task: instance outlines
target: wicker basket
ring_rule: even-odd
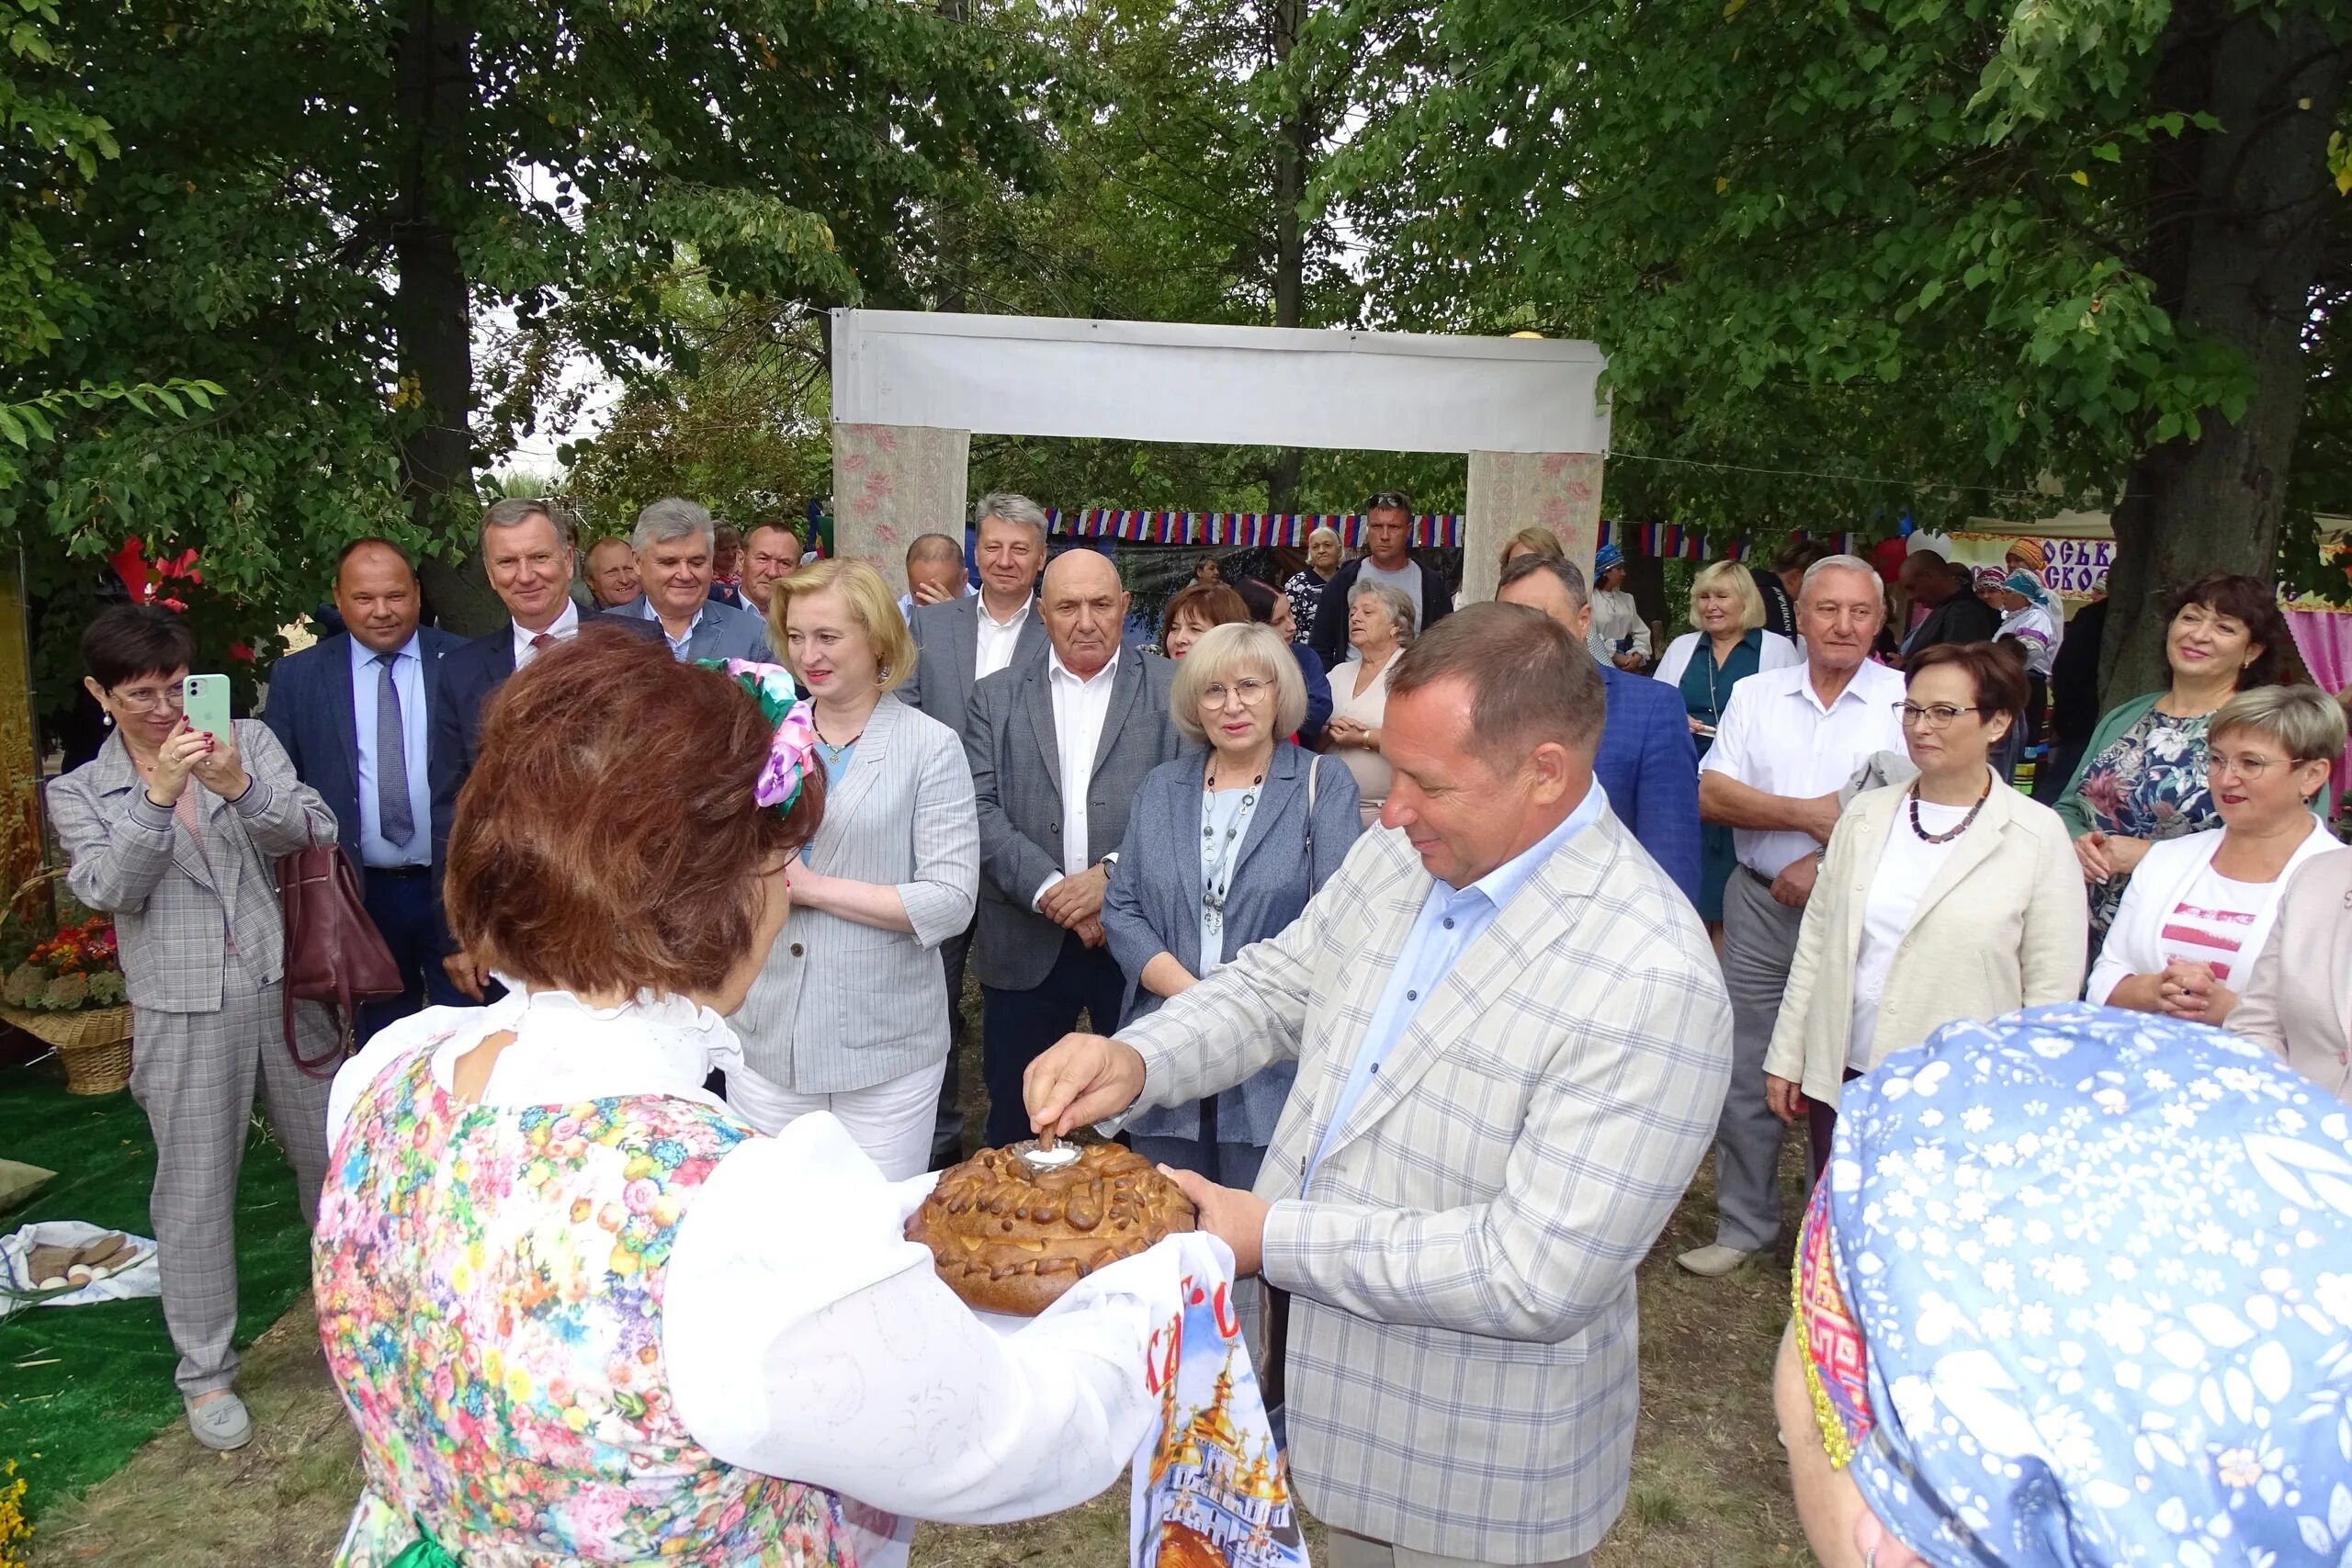
[[[132,1054],[132,1009],[126,1005],[63,1012],[39,1012],[0,1006],[0,1019],[56,1047],[66,1070],[66,1092],[77,1095],[101,1095],[119,1091],[129,1085]]]

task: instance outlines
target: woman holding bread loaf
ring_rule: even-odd
[[[725,671],[675,662],[660,644],[592,629],[537,656],[493,701],[447,848],[447,901],[458,940],[492,958],[508,994],[487,1008],[430,1010],[382,1031],[335,1078],[326,1130],[333,1150],[313,1251],[319,1322],[330,1366],[361,1437],[366,1483],[338,1562],[675,1562],[684,1564],[903,1564],[912,1517],[976,1523],[1042,1515],[1090,1498],[1116,1478],[1159,1414],[1144,1375],[1149,1337],[1177,1298],[1167,1248],[1110,1263],[1070,1283],[1058,1311],[1009,1337],[994,1334],[942,1282],[931,1252],[901,1233],[930,1180],[890,1186],[831,1113],[808,1114],[763,1137],[702,1087],[741,1058],[723,1015],[739,1006],[786,918],[798,852],[820,829],[826,787],[808,713],[783,669],[730,662]]]
[[[1109,949],[1129,982],[1123,1022],[1151,1011],[1255,942],[1285,928],[1341,863],[1362,830],[1356,779],[1349,770],[1278,738],[1295,732],[1307,705],[1304,682],[1288,646],[1268,626],[1246,624],[1214,626],[1191,646],[1170,687],[1171,717],[1192,747],[1148,775],[1128,817],[1127,831],[1104,895],[1102,918]],[[1127,1127],[1136,1154],[1231,1188],[1250,1189],[1292,1086],[1296,1066],[1285,1060],[1209,1100],[1143,1112]]]

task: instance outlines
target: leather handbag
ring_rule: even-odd
[[[281,858],[277,863],[286,944],[282,989],[285,1044],[298,1067],[311,1077],[331,1077],[352,1048],[356,1004],[401,993],[404,988],[398,964],[365,908],[351,863],[339,846],[318,844],[314,830],[309,846]],[[326,1004],[338,1025],[336,1043],[315,1059],[303,1056],[293,1022],[297,999]]]

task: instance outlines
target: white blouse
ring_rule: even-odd
[[[673,1408],[694,1438],[722,1461],[826,1488],[892,1514],[951,1523],[988,1523],[1045,1516],[1092,1498],[1118,1479],[1161,1414],[1144,1375],[1150,1333],[1177,1313],[1191,1238],[1175,1238],[1089,1276],[1034,1321],[977,1315],[937,1279],[929,1251],[901,1233],[936,1176],[889,1184],[831,1113],[815,1113],[735,1146],[707,1177],[677,1228],[664,1293],[662,1341]],[[484,1009],[431,1009],[388,1027],[337,1073],[326,1128],[332,1148],[364,1089],[422,1040],[454,1028],[431,1060],[435,1081],[447,1090],[458,1058],[502,1029],[516,1036],[496,1059],[481,1103],[507,1108],[623,1095],[663,1095],[717,1105],[701,1086],[709,1070],[741,1061],[732,1031],[709,1009],[645,995],[616,1009],[592,1009],[563,990],[527,993],[509,979],[509,996]],[[903,1564],[911,1529],[902,1525],[890,1543],[870,1543],[860,1562],[881,1568]]]

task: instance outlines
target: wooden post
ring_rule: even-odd
[[[1505,539],[1530,525],[1544,527],[1559,537],[1569,558],[1589,575],[1597,542],[1604,457],[1588,453],[1522,454],[1472,451],[1469,459],[1464,525],[1464,602],[1492,599],[1499,574],[1498,558]]]

